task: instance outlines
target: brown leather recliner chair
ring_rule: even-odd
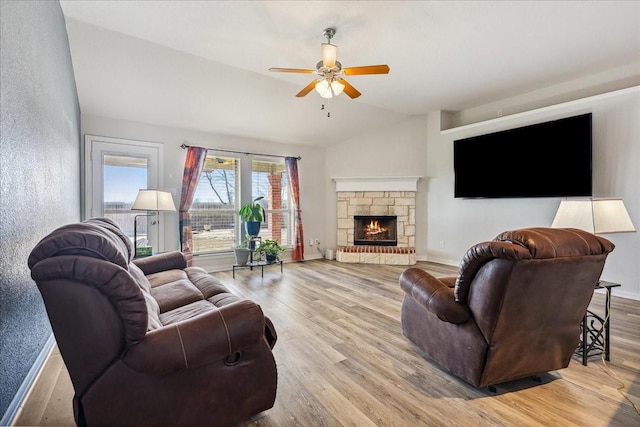
[[[437,363],[465,381],[477,387],[484,387],[567,367],[579,341],[581,323],[601,274],[607,255],[615,247],[610,241],[582,230],[572,229],[529,228],[501,233],[492,241],[478,244],[469,249],[461,262],[458,277],[436,278],[419,268],[410,268],[404,271],[399,280],[401,288],[406,292],[402,306],[401,322],[404,335]]]
[[[58,346],[73,383],[75,394],[73,402],[75,420],[78,425],[130,426],[222,426],[237,423],[273,406],[276,394],[277,374],[272,348],[276,340],[275,328],[258,305],[233,295],[217,280],[200,268],[187,266],[184,256],[178,251],[134,260],[131,241],[111,220],[97,218],[59,228],[40,241],[30,254],[28,265],[42,295]]]

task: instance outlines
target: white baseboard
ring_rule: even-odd
[[[457,261],[449,259],[434,257],[431,256],[427,257],[421,257],[416,260],[430,262],[444,265],[454,267],[459,267],[459,261]]]
[[[636,293],[632,293],[623,291],[618,291],[618,289],[613,289],[612,292],[612,296],[627,299],[638,301],[640,301],[640,295]]]

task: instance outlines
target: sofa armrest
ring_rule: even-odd
[[[147,333],[144,339],[129,348],[122,359],[125,364],[136,371],[154,375],[164,375],[222,360],[231,355],[233,360],[238,352],[242,358],[242,350],[255,344],[264,339],[265,327],[264,315],[260,307],[252,301],[242,300],[222,307],[218,310],[205,313],[184,321],[169,325]]]
[[[175,269],[183,269],[187,267],[185,255],[178,251],[173,251],[165,253],[158,254],[147,257],[134,259],[133,262],[135,264],[143,271],[146,276],[154,273]]]
[[[415,267],[406,269],[401,275],[399,280],[401,288],[419,304],[442,320],[454,324],[460,324],[466,322],[470,317],[470,313],[466,306],[455,301],[453,284],[455,278],[445,278],[441,280],[431,275],[427,272],[421,269]]]

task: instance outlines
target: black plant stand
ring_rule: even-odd
[[[253,236],[248,242],[250,254],[249,255],[249,263],[242,265],[234,264],[232,268],[233,272],[233,277],[235,280],[235,273],[236,269],[247,268],[253,269],[259,267],[261,268],[261,277],[264,278],[264,267],[266,266],[279,264],[280,266],[281,273],[283,273],[283,261],[279,260],[271,261],[272,262],[264,261],[254,261],[254,256],[255,250],[263,240],[260,236]]]
[[[273,262],[259,261],[252,261],[243,266],[237,265],[233,265],[233,277],[235,280],[235,273],[236,269],[246,268],[250,268],[252,271],[254,268],[260,267],[261,271],[261,277],[264,278],[264,267],[272,265],[280,265],[281,274],[283,271],[283,261],[277,260]]]

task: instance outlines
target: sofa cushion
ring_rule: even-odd
[[[160,314],[188,304],[204,299],[201,291],[190,282],[184,273],[178,270],[173,270],[168,272],[167,276],[175,280],[151,287],[151,294],[159,304]],[[160,281],[163,272],[147,276],[151,283]],[[176,272],[183,273],[178,275]]]
[[[206,301],[203,300],[182,306],[164,313],[160,314],[160,320],[164,326],[190,319],[201,314],[217,310],[217,307]]]
[[[241,300],[239,297],[231,293],[220,293],[213,296],[206,300],[217,307],[221,307]]]
[[[202,293],[204,298],[218,306],[225,305],[239,300],[239,298],[233,294],[217,279],[207,273],[204,269],[197,267],[189,267],[184,270],[188,278]],[[232,297],[232,300],[231,300],[227,297]]]
[[[147,308],[147,311],[149,319],[147,328],[147,332],[162,327],[159,316],[160,310],[158,303],[152,296],[150,291],[151,289],[149,282],[140,268],[133,263],[129,263],[129,272],[140,289],[144,297]]]
[[[200,300],[205,300],[214,305],[220,307],[240,300],[241,298],[231,293],[220,281],[209,274],[204,269],[197,267],[188,267],[182,270],[170,270],[151,274],[146,276],[149,281],[151,289],[151,294],[158,302],[161,314]]]
[[[151,289],[171,283],[179,281],[188,279],[188,277],[184,270],[180,269],[170,269],[163,271],[147,274],[147,278],[150,284]]]

